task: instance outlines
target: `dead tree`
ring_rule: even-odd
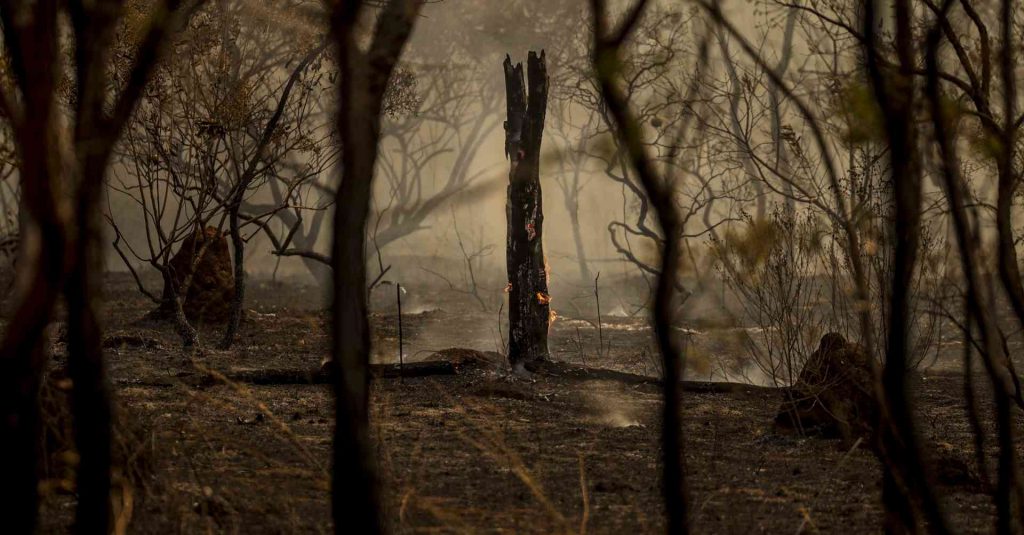
[[[33,249],[19,268],[20,297],[0,350],[0,492],[9,497],[0,504],[7,531],[28,534],[35,530],[38,499],[39,393],[46,361],[44,330],[62,293],[66,297],[68,316],[69,375],[73,382],[72,407],[76,448],[81,458],[77,471],[77,532],[106,533],[111,529],[111,410],[103,351],[100,318],[96,306],[101,268],[98,243],[99,204],[112,150],[153,71],[167,34],[179,25],[191,4],[168,0],[150,5],[149,22],[137,36],[129,62],[115,70],[121,77],[115,81],[110,65],[118,29],[128,8],[121,0],[88,2],[43,0],[33,3],[0,1],[4,63],[11,66],[12,81],[0,87],[0,114],[10,125],[17,152],[22,193],[29,218],[29,232],[21,239]],[[70,103],[61,98],[65,69],[75,72]],[[71,130],[64,130],[60,117],[66,113]],[[74,47],[65,65],[63,46]],[[60,24],[66,13],[71,32]]]
[[[960,51],[959,37],[953,30],[950,19],[954,4],[948,0],[936,12],[936,20],[928,33],[925,57],[926,73],[925,93],[930,107],[935,142],[939,149],[944,193],[950,208],[966,289],[965,301],[966,309],[965,318],[972,318],[964,328],[965,336],[974,337],[970,324],[977,332],[977,345],[995,394],[995,417],[998,435],[998,476],[994,499],[996,506],[996,533],[1011,533],[1020,524],[1021,502],[1020,479],[1015,445],[1012,402],[1019,399],[1019,381],[1005,352],[1007,348],[998,341],[1002,336],[995,313],[997,309],[994,283],[984,275],[983,259],[979,249],[980,239],[976,214],[971,213],[968,182],[962,171],[963,167],[957,140],[959,123],[951,117],[947,105],[951,84],[945,81],[940,61],[940,45],[947,40],[956,51]],[[982,32],[986,42],[982,49],[988,51],[987,32],[970,3],[965,1],[961,6]],[[982,444],[984,439],[980,429],[975,428],[975,445]],[[972,370],[966,365],[963,371],[966,385]],[[984,450],[978,446],[980,466],[985,460]],[[1007,16],[1007,2],[1000,13],[1005,20]],[[985,67],[985,79],[989,77],[990,67]],[[987,80],[984,84],[986,95],[988,84]],[[983,97],[974,102],[986,102]]]
[[[748,193],[750,180],[746,175],[736,172],[737,165],[725,157],[709,135],[680,145],[679,133],[688,123],[688,118],[708,114],[717,116],[719,112],[687,100],[686,88],[693,84],[692,65],[704,51],[690,43],[690,29],[695,17],[667,7],[650,6],[646,15],[638,20],[628,39],[623,42],[616,75],[626,98],[633,106],[635,119],[643,134],[640,138],[656,165],[674,174],[686,174],[687,180],[679,180],[674,194],[680,214],[679,235],[670,238],[681,242],[683,250],[690,250],[691,241],[717,236],[717,228],[742,219],[736,208],[756,199]],[[588,165],[603,171],[605,177],[621,187],[622,214],[607,224],[608,237],[617,255],[636,268],[652,291],[660,270],[657,254],[666,240],[657,220],[656,209],[645,191],[640,178],[631,167],[627,148],[615,134],[617,124],[590,69],[566,67],[567,73],[558,78],[558,91],[569,103],[574,114],[582,115],[580,122],[584,125],[579,146]],[[688,293],[679,280],[678,290],[683,296]],[[641,301],[646,305],[652,297],[644,294]]]
[[[507,111],[505,153],[510,162],[509,184],[507,192],[507,271],[509,282],[509,361],[515,368],[537,363],[549,359],[547,343],[550,310],[546,262],[543,249],[543,211],[540,178],[540,152],[547,105],[548,80],[544,51],[539,56],[531,51],[527,60],[528,89],[521,62],[514,66],[507,55],[503,65],[506,85]]]
[[[281,27],[248,23],[244,5],[220,2],[200,10],[194,22],[175,34],[175,56],[157,71],[118,147],[122,166],[111,178],[117,200],[141,207],[146,232],[126,231],[125,210],[111,210],[108,217],[117,237],[115,248],[132,272],[136,261],[148,264],[163,275],[165,292],[153,299],[160,305],[154,317],[174,317],[186,345],[198,345],[198,333],[185,317],[177,309],[198,286],[184,285],[184,273],[170,262],[185,241],[210,225],[226,230],[234,253],[233,292],[222,304],[225,311],[215,321],[227,320],[221,347],[229,348],[240,325],[245,298],[247,245],[281,213],[297,212],[306,205],[302,194],[312,189],[319,174],[333,166],[339,150],[326,124],[329,114],[320,108],[320,96],[330,90],[324,53],[328,46],[321,25],[306,23]]]
[[[369,215],[375,162],[377,157],[385,92],[423,3],[415,0],[391,0],[382,8],[365,51],[358,44],[361,40],[357,28],[364,2],[332,2],[331,25],[337,48],[339,73],[338,132],[343,152],[341,160],[342,177],[336,193],[332,255],[333,280],[332,357],[331,369],[334,379],[336,425],[333,440],[332,511],[336,533],[381,533],[383,528],[379,514],[375,466],[369,431],[369,375],[370,341],[365,254],[367,219]]]
[[[896,68],[886,69],[878,61],[880,44],[876,26],[880,12],[875,0],[867,0],[862,30],[866,36],[866,65],[876,100],[884,116],[885,137],[889,151],[894,212],[893,227],[896,239],[893,254],[893,272],[886,357],[879,394],[882,417],[879,432],[879,456],[885,465],[883,473],[883,502],[886,512],[886,529],[893,532],[916,530],[915,506],[919,507],[932,533],[946,533],[950,530],[933,491],[926,481],[926,472],[921,462],[911,405],[912,400],[906,391],[909,344],[910,289],[917,257],[921,223],[922,179],[913,101],[915,93],[913,73],[915,57],[911,26],[912,12],[909,0],[893,2],[892,18],[895,23]]]
[[[592,0],[590,4],[593,18],[593,65],[602,96],[613,119],[617,134],[640,182],[656,213],[663,236],[673,237],[679,234],[682,224],[681,214],[674,199],[674,187],[668,177],[659,175],[642,139],[640,127],[626,93],[619,82],[620,49],[643,15],[649,2],[642,0],[630,5],[621,23],[611,26],[606,5],[602,0]],[[653,310],[655,334],[662,360],[664,378],[662,382],[664,401],[662,416],[663,491],[667,516],[667,532],[675,534],[688,534],[687,509],[682,448],[680,381],[684,364],[682,360],[684,351],[679,339],[672,331],[678,284],[677,268],[681,255],[679,239],[665,239],[662,244],[661,261]]]
[[[220,345],[222,349],[229,349],[234,342],[242,317],[246,284],[246,276],[244,266],[245,243],[240,226],[240,213],[246,194],[259,178],[261,166],[268,166],[267,158],[268,148],[275,136],[280,137],[278,127],[281,123],[281,118],[287,107],[290,94],[307,69],[321,54],[328,44],[326,42],[308,52],[292,72],[284,85],[273,114],[265,126],[245,170],[232,186],[226,206],[230,223],[232,248],[234,253],[234,269],[235,291],[231,314]]]

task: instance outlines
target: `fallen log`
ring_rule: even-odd
[[[236,368],[222,372],[184,371],[173,377],[122,379],[115,381],[120,386],[169,387],[180,384],[196,387],[207,387],[226,383],[236,383],[258,385],[314,385],[331,383],[331,376],[325,369],[315,368],[308,369]],[[449,376],[459,374],[461,368],[478,365],[495,364],[486,359],[486,355],[466,350],[449,349],[436,354],[448,360],[434,360],[396,364],[374,364],[370,366],[371,377],[380,379],[387,378],[438,376]],[[661,382],[660,378],[600,368],[583,367],[559,362],[548,362],[537,368],[537,375],[583,381],[592,380],[614,381],[630,385],[657,387]],[[683,380],[681,384],[683,390],[692,393],[704,394],[750,392],[784,392],[784,388],[727,382]]]
[[[328,384],[332,383],[330,371],[321,368],[312,370],[292,369],[236,369],[224,374],[227,380],[235,382],[262,385],[319,384]],[[456,373],[455,367],[451,362],[443,361],[422,361],[403,364],[370,364],[370,373],[372,378],[386,378],[417,377],[441,375],[452,375]]]
[[[331,374],[326,369],[271,369],[258,368],[254,369],[235,369],[224,372],[182,372],[173,377],[161,378],[147,378],[136,380],[126,379],[118,380],[117,384],[127,386],[169,387],[178,384],[183,384],[195,387],[205,387],[226,383],[240,383],[258,385],[303,385],[328,384],[332,382]],[[402,378],[455,375],[457,369],[453,363],[445,361],[422,361],[403,364],[372,364],[370,368],[371,378]]]
[[[548,362],[538,368],[538,373],[578,380],[598,380],[613,381],[633,385],[661,385],[661,378],[601,368],[584,367],[558,362]],[[755,385],[746,383],[711,381],[681,380],[680,385],[685,392],[704,394],[719,393],[752,392],[783,392],[785,387],[776,387]]]

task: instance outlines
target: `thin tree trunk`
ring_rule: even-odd
[[[157,4],[152,25],[142,33],[134,64],[129,65],[128,83],[113,101],[109,117],[104,111],[109,102],[108,58],[121,10],[107,3],[39,1],[29,5],[4,1],[0,10],[5,39],[4,58],[12,68],[12,79],[20,98],[11,99],[12,91],[0,89],[5,119],[11,123],[18,153],[22,193],[39,239],[33,261],[22,266],[27,288],[5,333],[0,356],[0,496],[0,515],[8,532],[33,533],[38,509],[39,391],[46,360],[44,331],[60,293],[64,291],[69,306],[70,356],[77,447],[82,458],[78,470],[79,501],[76,527],[79,532],[103,534],[109,531],[110,449],[110,409],[94,297],[100,271],[96,244],[97,206],[111,149],[130,115],[157,60],[163,39],[174,22],[169,15],[180,5],[174,0]],[[72,146],[67,147],[58,132],[57,87],[63,36],[73,44],[75,85]],[[68,16],[72,32],[64,32],[60,24],[62,10]],[[73,148],[75,160],[66,159],[64,148]]]
[[[5,529],[13,533],[33,533],[37,525],[40,422],[39,392],[47,357],[45,332],[63,285],[66,246],[68,242],[66,221],[58,208],[58,179],[61,167],[56,156],[49,150],[57,141],[55,101],[51,90],[55,84],[55,69],[49,68],[59,55],[56,25],[58,16],[56,2],[36,2],[32,18],[15,29],[10,10],[0,11],[7,44],[4,56],[16,72],[23,71],[23,79],[14,79],[20,86],[39,89],[23,93],[22,120],[5,117],[11,124],[18,154],[22,201],[31,222],[29,232],[22,234],[17,278],[19,298],[6,329],[0,349],[0,497],[0,513]],[[25,51],[31,41],[32,58],[40,63],[26,68]],[[0,90],[6,104],[10,103],[10,91]]]
[[[550,311],[546,263],[543,248],[543,208],[540,178],[540,151],[546,112],[548,81],[544,51],[538,56],[533,51],[528,54],[527,68],[529,92],[521,63],[513,66],[507,55],[503,65],[505,75],[507,103],[506,140],[506,154],[510,161],[509,185],[507,192],[507,272],[509,284],[509,362],[516,368],[535,364],[549,359],[547,340]]]
[[[208,248],[216,238],[207,239],[201,226],[198,225],[189,247],[192,258],[187,272],[180,284],[176,284],[174,274],[168,262],[161,269],[165,282],[161,306],[155,311],[161,315],[162,319],[164,314],[169,314],[174,320],[177,333],[182,340],[183,348],[192,348],[200,346],[200,339],[198,331],[190,322],[184,309],[184,305],[199,265]],[[196,244],[198,240],[202,240],[197,250]],[[179,252],[186,249],[183,243]]]
[[[36,527],[38,507],[38,476],[41,421],[39,395],[43,374],[47,359],[45,329],[50,320],[64,281],[64,254],[67,242],[66,225],[58,213],[54,190],[56,172],[45,149],[53,138],[52,125],[47,119],[50,115],[29,98],[27,108],[36,112],[35,131],[19,144],[24,203],[30,214],[30,230],[22,235],[21,254],[18,271],[20,297],[17,306],[11,314],[0,350],[0,494],[5,497],[0,503],[0,518],[4,518],[5,528],[14,533],[32,533]]]
[[[342,161],[342,178],[336,197],[332,251],[333,275],[333,367],[336,384],[335,395],[336,424],[334,434],[332,501],[336,533],[378,533],[382,531],[376,473],[369,432],[368,411],[369,393],[367,368],[369,364],[370,340],[366,286],[365,247],[366,222],[370,206],[371,184],[379,134],[379,118],[367,116],[372,105],[358,80],[364,76],[348,50],[342,50],[340,56],[342,94],[340,100],[339,125],[344,153]],[[342,46],[355,46],[352,41]]]
[[[630,104],[618,81],[619,48],[647,5],[647,0],[640,0],[627,11],[626,21],[613,30],[609,24],[604,0],[591,0],[594,28],[594,55],[592,59],[603,96],[630,161],[655,211],[664,237],[661,261],[653,310],[655,335],[662,358],[663,372],[663,396],[661,449],[663,457],[662,487],[667,519],[667,532],[674,535],[689,533],[688,512],[685,484],[685,459],[683,455],[680,379],[684,368],[684,348],[673,331],[680,252],[679,235],[682,224],[672,185],[657,173],[641,137],[639,126],[630,108]]]
[[[18,270],[34,270],[33,277],[19,305],[12,314],[5,333],[0,361],[0,493],[6,497],[0,501],[0,517],[4,518],[5,526],[13,533],[31,533],[35,531],[38,507],[38,478],[41,419],[39,400],[43,369],[47,359],[44,330],[49,321],[59,293],[62,267],[61,253],[64,242],[64,231],[59,227],[43,230],[50,237],[42,238],[47,247],[41,247],[37,256],[31,259],[24,258]]]
[[[292,72],[285,84],[273,114],[265,126],[252,156],[243,172],[232,190],[228,212],[234,258],[234,294],[231,312],[220,347],[228,350],[233,344],[243,313],[246,279],[244,267],[244,254],[245,242],[242,238],[239,220],[239,213],[246,193],[257,176],[259,164],[279,125],[293,89],[304,71],[330,44],[326,42],[308,52]]]
[[[911,399],[906,390],[909,348],[911,287],[919,248],[922,188],[918,135],[915,120],[915,87],[913,74],[915,49],[912,31],[912,10],[907,0],[897,0],[892,6],[895,31],[895,51],[899,67],[885,68],[876,60],[880,50],[877,31],[878,20],[877,0],[866,0],[863,24],[867,48],[864,53],[872,87],[883,116],[889,152],[890,176],[894,208],[893,233],[895,240],[889,302],[886,355],[881,384],[878,456],[883,465],[883,502],[886,513],[886,528],[891,532],[917,532],[919,512],[933,533],[948,533],[949,529],[922,462],[911,407]]]
[[[334,5],[331,22],[338,49],[339,80],[338,129],[342,147],[342,178],[336,194],[332,248],[333,281],[332,362],[331,368],[334,375],[336,424],[333,439],[332,514],[336,533],[374,534],[382,532],[375,464],[369,429],[369,364],[371,344],[368,317],[365,251],[366,224],[370,209],[373,176],[380,135],[380,116],[384,92],[421,7],[417,0],[391,0],[379,15],[372,40],[366,52],[358,49],[355,29],[363,3],[343,2]]]
[[[573,237],[575,245],[577,261],[580,273],[580,277],[581,283],[589,284],[593,279],[590,273],[583,241],[578,210],[579,206],[577,193],[577,197],[572,200],[571,206],[569,211]]]
[[[768,86],[769,101],[771,108],[771,137],[775,154],[775,167],[783,173],[790,173],[789,165],[788,150],[782,135],[782,113],[779,88],[774,84]],[[775,76],[781,79],[785,76],[793,55],[793,41],[797,19],[800,13],[797,8],[790,8],[787,13],[783,36],[783,41],[780,47],[780,57],[774,68]],[[787,180],[782,183],[784,209],[787,216],[793,217],[796,212],[795,192],[791,181]]]
[[[175,296],[173,304],[174,308],[174,318],[176,327],[176,331],[182,341],[183,348],[189,349],[198,347],[200,344],[200,339],[198,331],[189,321],[184,311],[184,305],[181,296]]]
[[[241,236],[239,221],[239,211],[244,190],[240,190],[232,204],[229,219],[234,265],[234,294],[231,313],[225,328],[224,336],[220,344],[220,349],[229,349],[233,344],[242,318],[245,299],[246,277],[244,266],[244,255],[245,243]]]
[[[69,376],[73,380],[72,407],[76,447],[80,457],[76,483],[78,498],[76,529],[79,533],[109,533],[111,524],[111,474],[112,410],[102,345],[102,335],[95,306],[98,299],[101,269],[95,238],[96,232],[95,210],[79,212],[82,232],[74,245],[76,262],[71,271],[65,293],[68,307]]]

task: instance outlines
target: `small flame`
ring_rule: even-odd
[[[551,297],[547,294],[542,292],[537,292],[537,298],[538,302],[542,305],[549,305],[551,301]]]
[[[558,315],[556,311],[552,308],[553,309],[549,309],[549,317],[548,319],[549,329],[550,331],[550,326],[555,322],[558,317]]]
[[[503,292],[507,294],[510,293],[510,292],[512,288],[512,283],[510,282],[508,282],[506,286],[503,291]]]

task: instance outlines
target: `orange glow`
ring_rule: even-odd
[[[537,292],[537,296],[538,302],[542,305],[549,305],[551,301],[551,296],[542,292]]]

